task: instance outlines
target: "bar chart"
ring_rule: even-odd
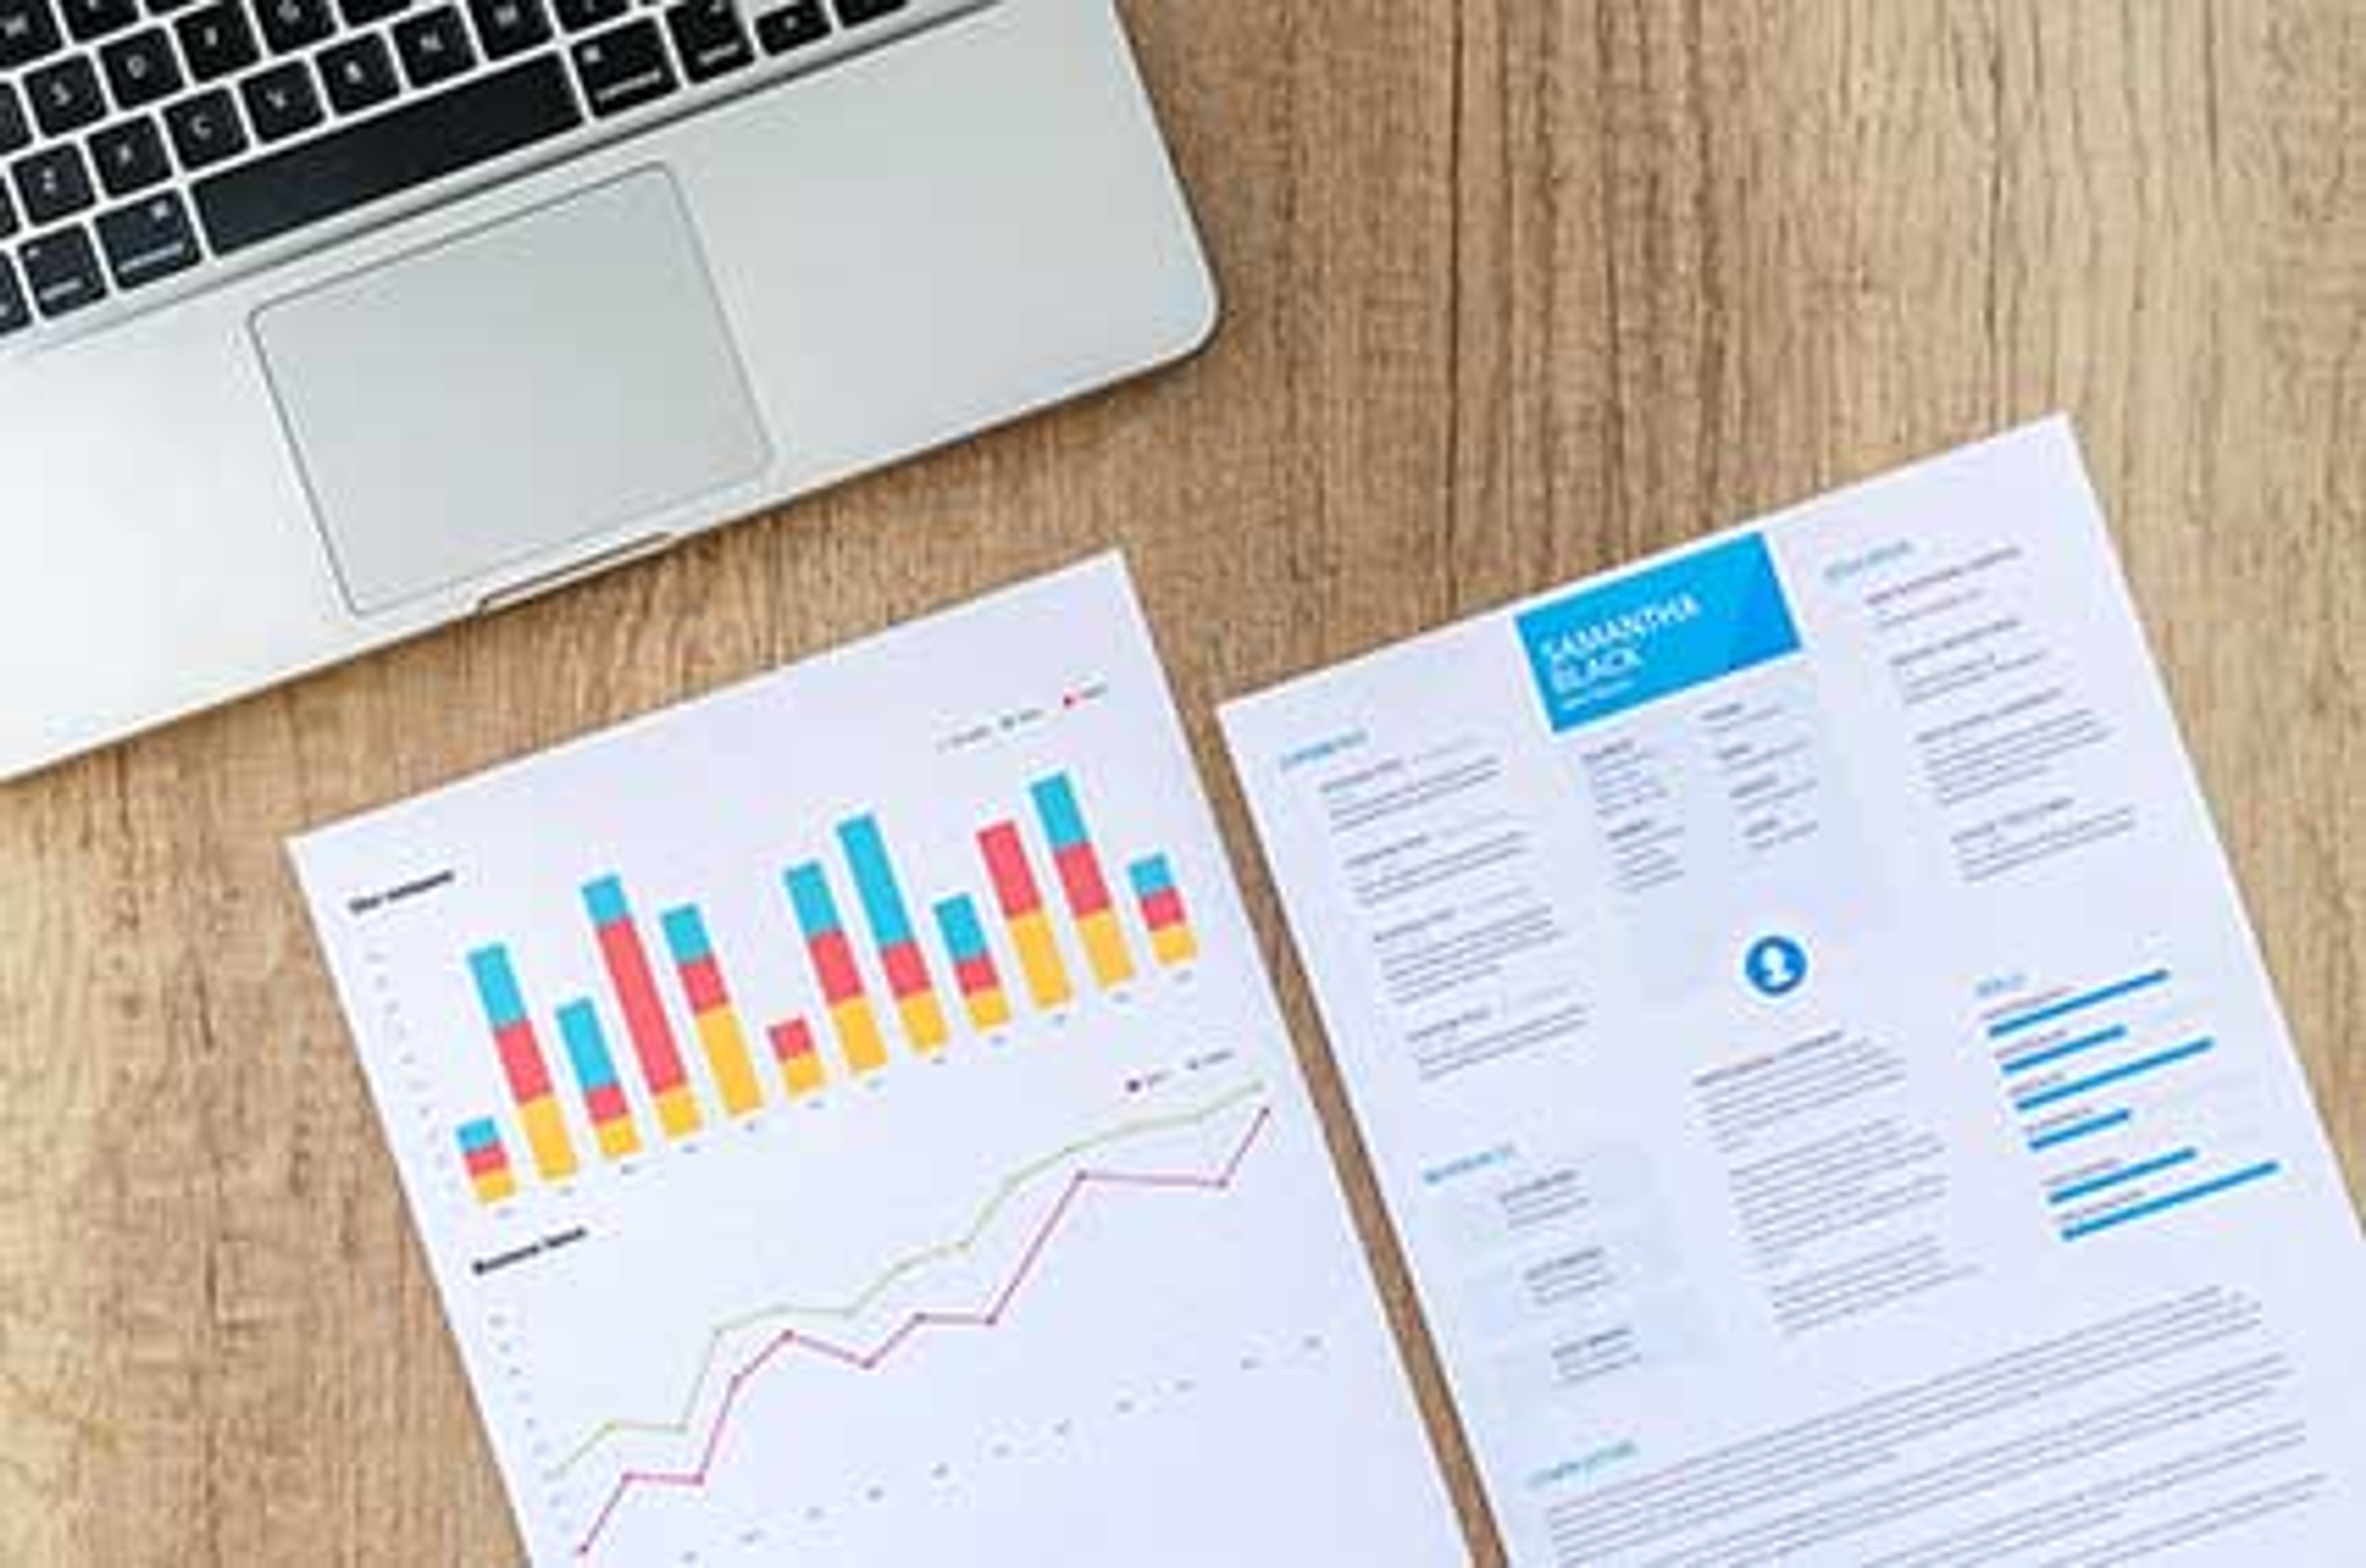
[[[562,746],[308,837],[296,857],[380,1118],[532,1562],[544,1564],[1121,1563],[1132,1568],[1352,1561],[1369,1568],[1437,1568],[1459,1547],[1435,1467],[1144,625],[1112,561]]]
[[[703,907],[691,902],[662,908],[654,924],[668,972],[662,983],[624,874],[604,869],[580,885],[586,943],[607,980],[606,995],[558,997],[541,1013],[511,945],[489,942],[467,960],[513,1105],[467,1118],[458,1147],[478,1201],[490,1206],[515,1199],[526,1185],[507,1161],[501,1118],[512,1117],[538,1181],[560,1182],[579,1173],[578,1138],[610,1163],[648,1153],[654,1138],[673,1142],[884,1071],[898,1060],[932,1061],[961,1042],[989,1039],[1024,1016],[1067,1010],[1091,995],[1121,990],[1147,973],[1188,968],[1200,954],[1185,893],[1168,853],[1155,851],[1124,862],[1128,905],[1117,899],[1084,793],[1071,773],[1058,771],[1028,784],[1025,813],[992,818],[971,834],[972,863],[935,868],[927,899],[910,890],[884,819],[869,812],[835,823],[819,855],[749,874],[777,881],[777,927],[745,935],[727,961]],[[731,976],[761,969],[804,995],[804,1005],[750,1032]],[[573,1094],[565,1097],[543,1049],[545,1015],[561,1045]],[[770,1047],[772,1081],[759,1069],[758,1040]],[[987,897],[1001,919],[997,931],[981,913]],[[619,1060],[618,1042],[630,1043],[629,1073]],[[703,1073],[693,1073],[684,1046],[695,1049]]]
[[[2168,966],[2156,966],[2094,984],[2063,985],[1990,1016],[1982,1027],[2030,1154],[2041,1158],[2044,1197],[2062,1241],[2078,1243],[2163,1217],[2275,1178],[2282,1168],[2278,1159],[2210,1134],[2218,1115],[2208,1069],[2221,1044]]]

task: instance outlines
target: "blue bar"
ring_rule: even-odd
[[[678,965],[693,964],[711,955],[712,945],[702,916],[695,907],[684,907],[665,912],[660,919],[669,948]]]
[[[1034,784],[1031,792],[1047,838],[1055,852],[1085,843],[1088,840],[1081,812],[1069,777],[1063,773]]]
[[[458,1140],[465,1153],[475,1153],[499,1146],[501,1140],[498,1125],[492,1119],[485,1118],[467,1122],[458,1129]]]
[[[860,898],[876,941],[883,949],[899,946],[915,940],[909,914],[875,818],[866,816],[841,824],[838,830],[840,845],[853,872]]]
[[[2033,1152],[2041,1152],[2096,1134],[2127,1124],[2132,1119],[2131,1112],[2124,1109],[2085,1119],[2032,1137],[2028,1145]]]
[[[826,876],[820,865],[810,863],[793,868],[786,875],[786,884],[801,928],[809,940],[836,934],[842,930],[842,922]]]
[[[558,1014],[560,1030],[580,1085],[586,1094],[618,1085],[613,1058],[594,1007],[587,1000],[580,1000],[562,1007]]]
[[[497,1031],[525,1020],[527,1010],[506,948],[493,945],[470,953],[468,961],[481,1004],[491,1024]]]
[[[2278,1174],[2280,1164],[2270,1160],[2151,1201],[2066,1227],[2062,1233],[2067,1240],[2074,1240],[2211,1197]]]
[[[582,896],[587,910],[596,927],[607,927],[630,919],[630,908],[620,878],[608,876],[586,885],[582,889]]]
[[[965,896],[941,902],[935,906],[935,915],[948,949],[957,964],[987,954],[987,942],[974,900]]]
[[[2194,1058],[2216,1045],[2218,1041],[2192,1041],[2127,1063],[2048,1088],[2043,1088],[2033,1095],[2022,1095],[2015,1103],[2026,1111],[2036,1111],[2062,1100],[2078,1100],[2081,1094],[2124,1081]]]
[[[2016,1103],[2022,1111],[2032,1111],[2202,1055],[2214,1049],[2214,1042],[2206,1038],[2146,1056],[2089,1077],[2021,1097]]]
[[[1138,898],[1146,899],[1173,890],[1175,885],[1168,861],[1164,855],[1155,855],[1133,863],[1129,869],[1130,879]]]
[[[1987,1031],[1990,1038],[2001,1038],[2049,1022],[2068,1015],[2165,984],[2170,976],[2168,969],[2158,969],[2097,990],[2073,997],[1991,1024]]]
[[[2195,1149],[2187,1148],[2067,1185],[2049,1194],[2049,1201],[2057,1204],[2070,1202],[2117,1185],[2146,1177],[2190,1163],[2198,1157]]]
[[[2002,1065],[2004,1072],[2010,1075],[2027,1071],[2096,1047],[2123,1041],[2127,1037],[2128,1030],[2124,1026],[2114,1026],[2025,1055],[2014,1057]]]

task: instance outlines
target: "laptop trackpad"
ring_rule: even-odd
[[[565,556],[671,508],[760,476],[771,452],[684,207],[670,175],[650,170],[265,307],[254,331],[341,582],[356,612],[377,612],[499,570]]]

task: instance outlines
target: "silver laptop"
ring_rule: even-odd
[[[1214,289],[1110,0],[0,0],[0,778],[163,720],[663,548],[723,522],[1186,354],[1214,326]]]

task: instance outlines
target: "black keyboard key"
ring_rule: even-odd
[[[550,21],[541,0],[468,0],[485,54],[489,60],[499,61],[546,41],[552,36]]]
[[[468,71],[475,62],[474,51],[459,11],[448,6],[404,20],[394,28],[394,38],[408,79],[413,86],[423,88],[436,85]]]
[[[0,155],[13,153],[27,145],[31,140],[31,128],[19,96],[15,88],[6,82],[0,82]]]
[[[596,117],[608,118],[668,96],[679,85],[656,24],[647,20],[638,20],[577,43],[570,51],[587,104]]]
[[[147,0],[147,8],[152,15],[162,17],[179,12],[197,3],[197,0]]]
[[[51,137],[62,136],[100,120],[106,114],[106,102],[97,73],[88,60],[75,55],[34,71],[25,80],[25,89],[41,132]]]
[[[734,0],[682,0],[667,10],[666,21],[684,72],[693,82],[704,83],[754,63],[754,47],[740,19]]]
[[[19,225],[8,186],[4,183],[0,183],[0,241],[6,241],[15,234]]]
[[[336,30],[335,19],[327,0],[260,0],[256,7],[265,41],[273,52],[286,54],[306,49],[330,37]]]
[[[46,148],[18,160],[13,170],[17,188],[27,220],[35,227],[46,225],[89,207],[95,200],[88,171],[79,150],[71,144]]]
[[[63,40],[49,0],[0,0],[0,71],[10,70],[37,62],[62,48]]]
[[[280,141],[318,125],[326,117],[308,67],[300,61],[287,62],[251,77],[241,85],[241,93],[257,138],[265,141]]]
[[[546,54],[485,75],[441,95],[413,101],[310,142],[209,176],[194,186],[197,209],[216,252],[227,254],[566,133],[583,122],[560,61]]]
[[[790,4],[759,17],[756,23],[756,35],[765,52],[777,55],[810,46],[828,38],[833,29],[823,0],[795,0]]]
[[[171,106],[163,114],[167,131],[181,164],[190,171],[201,170],[245,150],[247,140],[232,98],[226,89],[212,89]]]
[[[569,33],[580,32],[625,17],[631,10],[631,0],[555,0],[555,9],[560,26]]]
[[[6,254],[0,254],[0,337],[15,333],[30,325],[32,319],[30,307],[17,278],[14,266]]]
[[[375,34],[365,34],[328,49],[321,56],[319,65],[332,106],[341,114],[352,115],[376,106],[397,95],[400,86],[391,51],[384,40]]]
[[[909,0],[836,0],[838,17],[842,26],[851,28],[872,22],[905,9]]]
[[[141,19],[137,0],[57,0],[67,28],[73,39],[85,42],[93,41],[133,26]]]
[[[54,320],[99,302],[107,293],[97,257],[86,232],[75,226],[26,241],[18,254],[28,288],[41,316]]]
[[[260,61],[260,51],[253,28],[242,9],[235,3],[223,3],[184,16],[175,26],[191,73],[201,82],[214,81],[244,70]]]
[[[163,137],[152,120],[143,118],[113,125],[92,136],[89,153],[96,168],[100,185],[110,197],[123,197],[167,180],[172,171]]]
[[[157,27],[111,43],[102,51],[102,63],[118,107],[128,110],[141,107],[178,93],[185,85],[179,64],[167,32]]]
[[[184,200],[176,193],[165,192],[105,214],[96,220],[99,241],[118,289],[136,289],[194,266],[202,258]]]
[[[409,7],[410,0],[341,0],[340,10],[348,28],[356,29],[366,28],[400,14]]]

